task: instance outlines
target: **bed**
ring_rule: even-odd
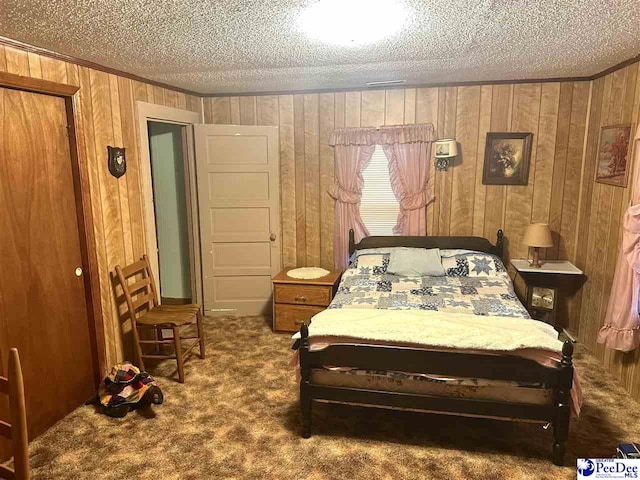
[[[570,341],[560,342],[553,327],[532,319],[517,298],[501,259],[503,254],[503,233],[499,229],[495,245],[481,237],[368,237],[355,244],[353,231],[349,231],[349,249],[353,264],[344,272],[336,295],[328,309],[312,318],[311,325],[303,324],[296,340],[300,373],[300,404],[303,422],[302,437],[311,437],[313,402],[341,403],[382,408],[553,424],[552,462],[557,465],[563,464],[571,416],[578,414],[581,400],[572,362],[573,345]],[[388,249],[396,247],[440,248],[446,277],[399,277],[387,274]]]

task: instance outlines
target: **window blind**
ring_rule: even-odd
[[[392,230],[396,223],[399,210],[398,202],[391,188],[388,167],[388,161],[382,147],[377,145],[369,164],[363,172],[364,184],[360,209],[362,219],[371,235],[393,235]]]

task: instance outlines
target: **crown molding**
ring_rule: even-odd
[[[404,89],[413,88],[427,88],[448,87],[471,86],[536,83],[573,82],[592,81],[626,67],[636,62],[640,61],[640,54],[590,76],[566,77],[538,78],[534,79],[494,80],[454,82],[423,83],[419,84],[406,84],[395,86],[365,87],[336,88],[326,89],[311,89],[280,91],[225,93],[199,94],[204,98],[226,97],[237,96],[267,96],[272,95],[326,93],[378,90]]]
[[[152,80],[133,74],[99,64],[72,56],[56,52],[43,48],[35,46],[5,37],[0,36],[0,45],[14,48],[28,52],[51,58],[86,67],[96,70],[115,75],[167,89],[198,97],[203,95],[197,92],[177,87],[164,83]]]
[[[595,80],[602,77],[621,69],[626,67],[636,62],[640,61],[640,54],[617,64],[602,71],[591,76],[588,80]]]
[[[200,94],[203,98],[255,96],[284,95],[333,93],[361,91],[390,90],[418,88],[426,88],[449,87],[490,85],[516,84],[533,83],[568,82],[589,81],[592,77],[559,77],[557,78],[529,79],[501,80],[471,81],[410,84],[406,84],[395,86],[365,87],[367,86],[357,87],[318,89],[289,90],[281,91],[248,92],[232,93],[222,93]]]

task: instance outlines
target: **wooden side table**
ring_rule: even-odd
[[[304,321],[308,325],[311,317],[325,309],[330,303],[337,289],[341,275],[340,271],[332,271],[326,276],[311,280],[297,279],[288,276],[287,272],[296,267],[287,267],[273,278],[273,296],[274,300],[273,311],[273,330],[279,332],[297,332]]]
[[[511,264],[524,281],[526,286],[526,293],[525,306],[531,316],[535,319],[544,321],[554,326],[561,333],[566,325],[559,324],[557,314],[565,288],[570,280],[574,280],[570,286],[575,288],[577,283],[575,280],[582,280],[583,272],[570,262],[562,260],[545,260],[540,268],[531,267],[527,259],[512,259]]]

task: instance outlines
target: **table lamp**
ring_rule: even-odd
[[[530,263],[530,267],[538,268],[542,266],[539,257],[539,248],[545,248],[552,247],[553,245],[552,237],[549,225],[544,223],[534,223],[528,226],[523,239],[523,243],[528,246],[533,248],[533,257]]]

